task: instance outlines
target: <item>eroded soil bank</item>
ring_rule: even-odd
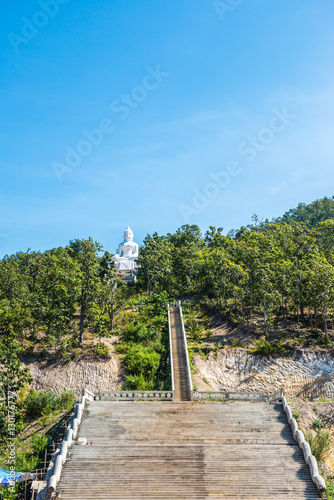
[[[30,372],[33,378],[32,389],[60,392],[73,390],[80,396],[83,386],[95,393],[102,389],[109,390],[117,389],[121,387],[123,370],[122,371],[120,359],[117,355],[111,355],[110,359],[105,360],[90,358],[75,359],[75,361],[49,361],[41,362],[40,360],[25,358],[24,365],[30,367]]]
[[[334,398],[334,356],[332,352],[327,351],[305,351],[295,352],[293,357],[278,358],[257,356],[250,354],[246,349],[225,349],[215,353],[211,352],[206,358],[196,355],[193,359],[195,371],[193,375],[194,386],[201,391],[254,391],[270,393],[274,392],[283,386],[288,396],[304,396],[312,400],[321,385],[322,389],[322,397]],[[307,389],[310,395],[300,394]]]
[[[193,358],[194,365],[193,382],[196,389],[202,391],[254,391],[271,393],[284,386],[287,396],[314,399],[321,397],[334,398],[334,353],[323,351],[310,351],[296,352],[294,357],[280,358],[254,356],[244,349],[236,349],[225,349],[215,353],[211,352],[205,359],[198,355]],[[112,353],[110,359],[106,360],[83,357],[74,361],[43,361],[39,359],[26,357],[23,364],[29,367],[33,380],[32,388],[39,390],[52,390],[59,393],[66,390],[74,390],[79,395],[84,385],[93,392],[97,392],[103,389],[116,390],[121,388],[124,376],[120,358],[117,354]],[[321,385],[323,394],[315,394]]]

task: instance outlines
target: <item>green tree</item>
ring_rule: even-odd
[[[114,319],[117,314],[126,306],[126,302],[122,295],[122,291],[125,286],[116,269],[113,263],[109,263],[109,267],[105,271],[100,283],[99,294],[100,298],[100,302],[103,308],[103,311],[108,314],[109,322],[109,331],[112,332],[114,328]]]
[[[80,295],[79,299],[80,311],[79,340],[81,346],[83,342],[83,332],[89,310],[92,304],[94,304],[98,298],[98,289],[100,265],[98,254],[102,249],[102,245],[89,237],[89,239],[75,240],[71,241],[69,245],[69,252],[79,265],[81,271],[79,280],[80,286]]]
[[[320,256],[318,258],[314,258],[312,262],[313,280],[313,289],[317,295],[321,298],[322,306],[323,329],[325,338],[326,345],[328,345],[328,327],[327,323],[328,317],[328,307],[329,303],[333,303],[334,291],[334,267],[328,263],[324,257]]]
[[[81,270],[77,261],[70,256],[68,250],[63,248],[59,248],[44,254],[42,258],[43,265],[38,277],[36,285],[38,285],[40,292],[38,302],[41,308],[44,312],[43,316],[47,327],[47,331],[50,336],[56,336],[59,341],[63,334],[67,332],[74,315],[80,292],[80,286]]]
[[[138,262],[140,266],[138,273],[138,278],[139,282],[149,293],[153,292],[154,294],[160,291],[166,290],[170,291],[173,287],[173,275],[171,274],[172,266],[172,246],[166,236],[159,236],[156,232],[152,236],[147,235],[144,241],[144,245],[139,249],[139,260]]]
[[[17,406],[14,404],[19,391],[27,384],[33,382],[28,368],[23,368],[18,356],[22,351],[13,330],[9,327],[0,341],[0,364],[1,368],[0,375],[0,436],[5,442],[12,431],[7,422],[8,415],[17,418]]]
[[[325,221],[329,219],[334,219],[334,196],[331,198],[326,197],[315,201],[309,204],[301,203],[295,208],[290,210],[284,214],[281,218],[277,219],[278,223],[280,221],[290,224],[296,222],[303,223],[306,227],[311,228],[315,227],[319,222]]]

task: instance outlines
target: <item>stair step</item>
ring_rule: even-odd
[[[127,402],[99,401],[90,403],[87,414],[80,427],[79,434],[95,444],[87,446],[72,446],[69,460],[64,465],[58,489],[61,493],[61,500],[201,500],[205,499],[238,500],[302,500],[319,500],[317,489],[312,481],[301,451],[293,439],[281,405],[258,402],[235,402],[219,404],[206,404],[175,402],[167,405],[163,402]]]

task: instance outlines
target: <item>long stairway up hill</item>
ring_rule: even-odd
[[[190,385],[191,387],[190,374],[187,363],[188,361],[188,355],[186,342],[183,334],[180,307],[171,307],[170,312],[171,338],[173,358],[173,371],[175,388],[174,395],[174,401],[191,401],[191,392]]]
[[[123,402],[93,401],[80,428],[80,435],[95,443],[90,446],[73,446],[70,459],[64,466],[58,488],[61,500],[189,500],[204,499],[285,500],[320,499],[317,490],[311,479],[308,467],[305,463],[301,451],[294,441],[281,405],[253,402],[206,403]]]
[[[293,439],[282,405],[261,402],[235,401],[204,403],[191,401],[191,383],[186,344],[180,307],[171,307],[170,318],[174,389],[174,401],[90,401],[78,434],[94,444],[86,446],[74,445],[71,449],[71,458],[64,464],[57,490],[62,500],[202,500],[206,499],[237,500],[319,500],[318,491],[312,480],[301,450]]]

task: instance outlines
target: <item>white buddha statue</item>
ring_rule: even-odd
[[[135,267],[135,261],[138,257],[138,244],[133,241],[134,234],[130,227],[128,226],[124,233],[124,241],[118,245],[118,253],[113,256],[112,258],[118,270],[133,270]]]

